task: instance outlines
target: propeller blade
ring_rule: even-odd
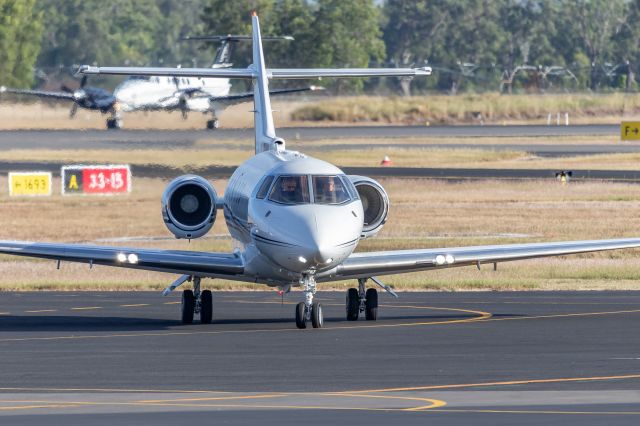
[[[71,107],[70,114],[70,118],[74,118],[77,112],[78,108],[78,107],[77,103],[73,103],[73,105]]]
[[[82,79],[81,80],[80,85],[80,89],[84,88],[87,82],[88,76],[89,75],[84,75]]]
[[[183,120],[186,120],[187,118],[188,112],[187,101],[185,97],[183,96],[181,96],[179,103],[179,105],[181,112]]]
[[[61,87],[61,90],[64,92],[69,93],[73,93],[74,91],[74,90],[63,84]]]

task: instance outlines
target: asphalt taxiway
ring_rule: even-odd
[[[207,139],[215,139],[223,141],[252,140],[254,136],[253,128],[222,128],[214,131],[208,130],[118,130],[114,131],[90,129],[84,130],[0,130],[0,149],[25,149],[44,148],[51,149],[62,148],[67,149],[108,148],[123,147],[123,145],[135,144],[136,148],[155,147],[190,147],[198,140]],[[304,140],[359,138],[375,139],[430,137],[516,137],[591,136],[607,136],[620,134],[620,124],[547,126],[543,125],[507,125],[503,126],[489,125],[484,126],[472,125],[446,126],[344,126],[292,127],[278,128],[278,135],[289,141]]]
[[[179,294],[164,299],[155,293],[40,292],[36,293],[0,293],[0,423],[5,424],[174,424],[182,422],[288,424],[308,423],[393,424],[541,424],[636,424],[640,419],[640,342],[637,331],[640,318],[640,292],[403,293],[398,300],[382,295],[378,322],[344,320],[344,294],[320,292],[317,296],[325,308],[325,329],[298,330],[293,323],[293,305],[302,295],[296,291],[282,298],[274,292],[214,293],[214,324],[184,326],[178,323]]]

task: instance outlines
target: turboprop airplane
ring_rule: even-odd
[[[359,241],[376,235],[386,222],[389,209],[389,199],[382,185],[371,178],[346,175],[332,164],[286,149],[284,140],[278,136],[274,125],[268,87],[269,79],[324,77],[411,76],[430,75],[430,69],[268,69],[264,62],[258,17],[252,16],[253,32],[253,64],[245,69],[107,68],[84,66],[79,71],[84,74],[159,75],[186,77],[217,77],[250,79],[253,83],[255,131],[255,156],[240,165],[230,178],[224,196],[220,197],[208,181],[196,175],[184,175],[170,182],[162,196],[162,217],[169,230],[178,238],[192,239],[203,236],[211,229],[217,216],[217,209],[221,209],[235,246],[232,253],[162,250],[128,247],[93,246],[78,244],[39,243],[0,241],[0,253],[118,267],[158,271],[180,275],[162,294],[168,294],[189,280],[194,288],[182,291],[181,315],[183,323],[192,323],[196,313],[203,324],[212,322],[212,292],[200,289],[202,278],[218,278],[264,284],[286,291],[298,286],[302,287],[304,300],[296,305],[295,316],[297,328],[306,328],[309,321],[315,329],[323,326],[322,306],[313,300],[318,284],[336,280],[357,280],[359,286],[348,289],[346,296],[346,318],[353,322],[363,313],[367,320],[377,320],[378,294],[376,288],[365,288],[369,280],[394,295],[393,290],[381,282],[380,275],[466,266],[606,250],[640,247],[640,238],[404,250],[353,253]]]
[[[207,129],[215,129],[219,127],[219,115],[223,110],[232,105],[249,101],[253,98],[253,93],[230,93],[231,85],[228,78],[181,77],[175,76],[132,76],[116,87],[113,94],[102,88],[86,87],[87,79],[86,75],[81,80],[80,87],[75,91],[63,85],[61,92],[9,88],[4,86],[0,86],[0,93],[7,93],[53,99],[72,102],[70,113],[71,119],[76,115],[78,108],[99,111],[110,116],[106,121],[106,128],[111,129],[119,129],[123,127],[123,113],[138,111],[179,111],[186,120],[188,112],[197,112],[213,116],[206,123]],[[233,65],[230,61],[231,43],[252,39],[250,36],[236,35],[216,35],[212,36],[186,37],[185,40],[215,41],[221,42],[211,68],[228,68]],[[299,92],[321,90],[317,85],[307,87],[271,90],[270,95],[289,94]],[[267,40],[293,40],[292,36],[273,36],[263,38]]]

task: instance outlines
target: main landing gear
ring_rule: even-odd
[[[106,125],[107,129],[121,129],[123,124],[122,119],[118,117],[113,117],[106,120]]]
[[[181,314],[182,324],[193,324],[194,314],[199,314],[201,323],[206,324],[210,324],[212,321],[212,294],[210,290],[200,290],[201,277],[193,277],[193,290],[184,290],[182,296]]]
[[[299,329],[303,329],[307,327],[307,322],[310,320],[313,328],[322,328],[323,324],[323,315],[322,306],[317,302],[313,302],[313,297],[316,291],[316,283],[313,275],[304,275],[300,282],[304,289],[305,297],[305,301],[297,304],[295,312],[296,325]]]
[[[207,129],[212,130],[218,129],[219,127],[219,121],[217,118],[213,118],[215,119],[208,120],[206,124]]]
[[[358,289],[354,288],[348,289],[346,297],[346,317],[348,321],[357,321],[360,313],[364,311],[366,320],[371,321],[377,320],[378,298],[378,291],[374,288],[370,288],[365,291],[365,287],[367,279],[358,279]]]

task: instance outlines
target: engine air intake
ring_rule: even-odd
[[[362,203],[364,214],[364,223],[361,237],[366,238],[374,236],[381,230],[387,219],[389,208],[389,201],[387,193],[381,185],[376,181],[370,178],[361,176],[349,176],[349,178],[356,188]]]
[[[178,238],[186,238],[191,239],[203,236],[210,230],[215,222],[217,195],[215,190],[208,181],[201,177],[193,175],[185,175],[175,179],[168,185],[163,194],[162,201],[162,209],[164,222],[170,231]]]

